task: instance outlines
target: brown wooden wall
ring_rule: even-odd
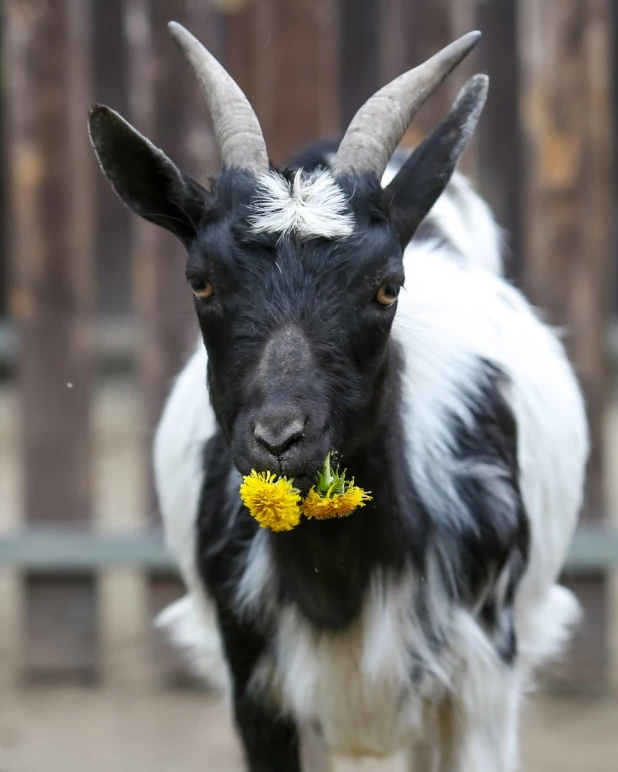
[[[508,232],[508,271],[546,311],[551,322],[570,325],[568,343],[588,398],[594,442],[585,517],[603,518],[601,431],[609,393],[604,337],[611,316],[614,254],[611,222],[616,203],[612,159],[615,142],[612,69],[615,59],[616,0],[216,0],[5,0],[3,23],[3,158],[6,186],[4,257],[9,276],[10,316],[20,338],[17,377],[22,400],[26,519],[32,524],[89,526],[91,521],[90,440],[93,328],[101,317],[129,316],[139,331],[136,364],[144,410],[144,452],[171,380],[194,333],[182,268],[182,251],[170,235],[128,216],[99,174],[87,144],[85,120],[89,104],[96,99],[117,109],[196,177],[217,173],[217,160],[208,119],[197,89],[164,26],[171,17],[188,25],[229,68],[257,109],[274,162],[280,162],[304,141],[339,132],[363,101],[379,86],[471,28],[479,27],[486,35],[478,50],[426,105],[403,142],[413,145],[442,118],[467,74],[480,69],[491,74],[490,98],[476,139],[463,162]],[[96,672],[96,595],[93,576],[31,578],[28,583],[29,669],[72,669],[87,675]],[[591,637],[582,647],[581,657],[595,667],[604,661],[604,579],[592,575],[576,585],[591,614]],[[54,607],[72,621],[42,649],[36,643],[53,621]],[[179,590],[153,581],[153,604]],[[146,506],[155,513],[152,496]]]

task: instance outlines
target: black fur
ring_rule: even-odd
[[[338,148],[342,137],[331,137],[319,139],[304,146],[289,157],[283,166],[292,170],[296,170],[302,168],[306,171],[313,171],[319,169],[328,169],[331,165],[331,160]]]
[[[319,629],[343,629],[357,616],[369,576],[376,567],[399,571],[411,562],[423,576],[429,545],[438,545],[450,562],[443,575],[453,600],[473,609],[484,598],[479,614],[489,628],[496,626],[496,615],[512,606],[512,592],[528,562],[528,523],[519,491],[515,427],[511,411],[505,403],[495,371],[489,366],[484,401],[477,411],[475,428],[456,427],[460,460],[486,463],[505,471],[504,482],[512,495],[512,504],[505,504],[493,496],[480,477],[462,475],[458,491],[462,505],[471,513],[471,520],[459,515],[460,528],[454,535],[448,525],[454,514],[427,508],[417,491],[401,451],[403,439],[398,418],[399,403],[396,356],[393,351],[394,369],[385,386],[382,416],[372,436],[358,448],[341,459],[345,466],[373,494],[373,501],[349,518],[324,522],[303,520],[294,531],[270,536],[282,603],[293,602]],[[205,480],[198,524],[199,537],[198,560],[208,586],[220,603],[233,608],[235,601],[234,590],[248,549],[259,528],[234,494],[231,500],[226,482],[234,466],[223,436],[219,433],[209,444],[205,460]],[[505,569],[510,573],[503,598],[496,598],[491,589]],[[448,581],[455,566],[456,585]]]
[[[504,377],[494,367],[486,366],[482,399],[477,405],[474,427],[454,426],[459,446],[458,461],[483,462],[501,468],[513,502],[509,505],[498,499],[474,476],[461,477],[459,495],[473,517],[468,522],[461,514],[457,534],[446,525],[445,512],[428,509],[419,496],[402,453],[402,428],[399,421],[399,363],[396,348],[389,348],[389,365],[382,388],[380,417],[371,436],[342,461],[373,496],[373,502],[347,519],[322,522],[304,520],[293,532],[269,535],[279,605],[293,604],[318,630],[342,631],[357,618],[370,576],[380,567],[394,574],[412,564],[420,577],[425,575],[429,551],[436,548],[448,562],[443,575],[453,603],[475,610],[505,662],[512,663],[517,653],[513,617],[514,591],[526,567],[528,555],[528,523],[519,492],[516,425],[503,395]],[[237,611],[234,592],[251,543],[258,529],[234,492],[231,498],[226,482],[234,466],[221,433],[209,443],[205,460],[205,480],[198,524],[198,564],[207,587],[216,600],[227,654],[235,677],[235,695],[239,727],[249,748],[257,720],[259,726],[272,723],[267,735],[281,738],[270,746],[272,769],[279,769],[277,761],[295,742],[273,704],[269,713],[259,713],[268,703],[255,704],[255,696],[247,687],[253,667],[273,636],[272,620],[267,614],[251,621]],[[435,650],[447,644],[446,632],[435,625],[423,594],[418,597],[418,610],[424,634]],[[423,662],[410,661],[411,677],[417,681],[423,677]],[[457,583],[448,584],[454,568]],[[263,769],[258,763],[249,769]]]
[[[460,461],[472,460],[502,471],[504,488],[510,495],[510,502],[496,495],[480,478],[473,475],[463,475],[459,478],[458,493],[460,501],[474,517],[469,526],[457,534],[455,547],[459,550],[457,596],[467,606],[473,608],[483,599],[479,614],[501,655],[507,662],[512,662],[516,653],[513,614],[514,592],[528,564],[530,535],[529,524],[520,491],[517,455],[517,427],[512,411],[505,399],[504,392],[508,385],[506,378],[497,368],[487,362],[481,400],[474,411],[474,428],[465,427],[459,422],[456,432]],[[503,591],[499,592],[497,586],[503,573]]]
[[[120,198],[138,215],[174,233],[187,247],[197,235],[204,207],[208,197],[207,191],[195,181],[178,170],[162,151],[153,145],[116,113],[103,105],[97,105],[90,111],[89,122],[90,135],[102,168]]]
[[[382,188],[372,179],[360,177],[347,181],[358,229],[350,238],[335,243],[319,238],[300,242],[293,238],[279,239],[278,234],[252,235],[248,223],[248,205],[256,194],[253,176],[234,170],[221,173],[204,214],[205,225],[189,251],[187,278],[211,283],[215,294],[205,302],[196,300],[196,310],[209,356],[209,388],[214,408],[239,471],[271,469],[298,478],[312,479],[326,453],[333,447],[354,449],[373,429],[379,407],[376,397],[387,367],[388,336],[396,307],[386,308],[375,300],[382,283],[403,284],[402,250],[388,219]],[[254,425],[280,416],[282,411],[306,421],[303,439],[277,458],[254,440]]]

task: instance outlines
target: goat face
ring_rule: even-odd
[[[287,176],[271,173],[265,180],[232,170],[223,173],[211,194],[199,234],[190,246],[186,275],[194,290],[196,311],[209,356],[209,383],[212,402],[240,470],[269,469],[299,478],[312,476],[328,451],[334,447],[346,454],[372,430],[384,376],[388,338],[403,277],[401,244],[387,216],[383,192],[377,182],[356,180],[354,194],[328,174]],[[292,227],[286,227],[286,212],[295,206]],[[278,199],[273,197],[272,185],[281,187]],[[340,234],[327,238],[322,234],[329,229]]]
[[[478,32],[463,37],[425,63],[384,87],[360,109],[338,148],[330,172],[278,172],[270,170],[266,148],[256,116],[242,92],[217,61],[182,26],[172,25],[172,33],[198,76],[208,102],[224,168],[209,191],[179,171],[170,159],[109,108],[97,106],[90,112],[90,135],[101,165],[119,196],[139,215],[175,233],[188,249],[187,277],[193,289],[198,320],[209,355],[209,385],[213,407],[240,471],[267,469],[308,481],[331,447],[347,455],[372,432],[380,412],[388,363],[389,335],[403,278],[402,251],[447,183],[479,117],[486,96],[487,78],[477,75],[466,84],[448,117],[411,155],[389,186],[382,191],[379,178],[415,111],[434,88],[477,42]]]

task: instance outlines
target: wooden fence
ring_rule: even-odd
[[[61,527],[86,536],[93,526],[93,389],[102,367],[98,341],[105,324],[122,319],[132,336],[144,425],[152,429],[194,329],[182,269],[182,251],[170,235],[127,215],[96,169],[84,126],[89,105],[96,100],[116,108],[197,178],[216,171],[218,162],[208,119],[194,82],[167,34],[166,22],[172,18],[186,24],[223,61],[256,107],[275,163],[305,141],[338,132],[375,88],[475,26],[486,34],[480,48],[432,98],[405,137],[405,144],[415,144],[444,114],[465,76],[480,69],[491,74],[491,95],[478,135],[463,162],[510,235],[508,270],[554,323],[569,326],[568,343],[588,397],[593,443],[585,519],[604,519],[602,429],[610,391],[604,342],[611,315],[614,190],[613,71],[615,0],[226,0],[5,0],[3,21],[5,248],[10,325],[17,339],[14,375],[19,392],[23,522],[30,531]],[[94,678],[100,670],[102,584],[91,562],[71,569],[23,560],[21,574],[14,579],[23,625],[18,634],[19,671],[30,676]],[[572,580],[586,606],[589,622],[576,659],[588,679],[603,672],[606,654],[606,582],[602,573],[588,572]],[[178,584],[149,567],[145,616],[180,591]],[[149,493],[137,522],[156,524],[154,498]],[[151,432],[143,432],[143,467],[146,490],[152,491],[147,453]]]

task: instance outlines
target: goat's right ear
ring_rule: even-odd
[[[209,194],[202,186],[181,172],[167,156],[114,111],[104,105],[96,105],[91,109],[89,117],[89,134],[101,168],[118,195],[129,208],[142,217],[172,232],[187,246],[197,234],[197,226]]]

